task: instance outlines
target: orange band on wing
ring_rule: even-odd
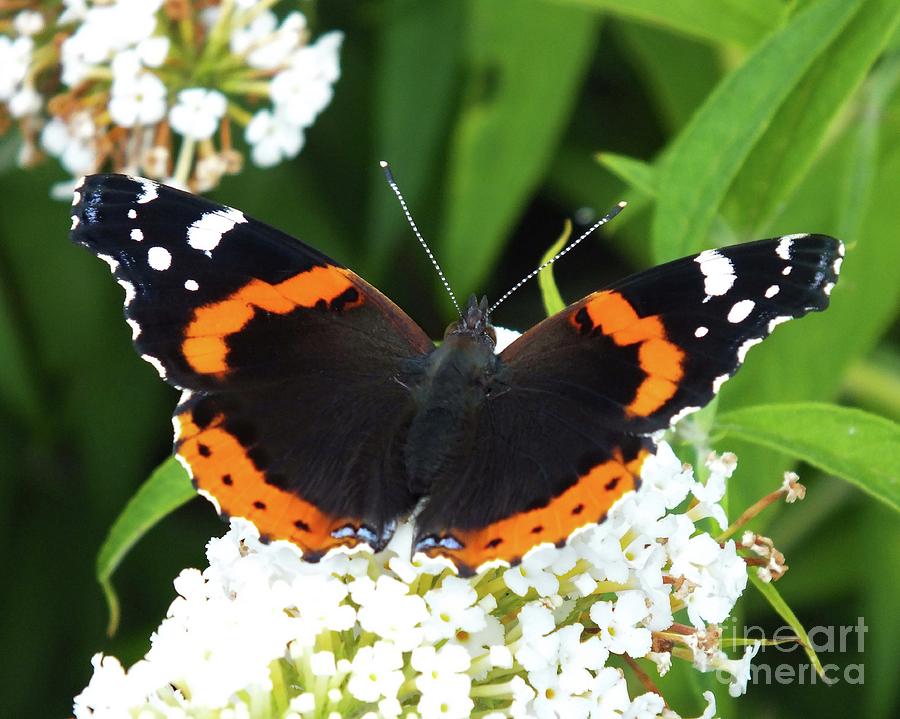
[[[470,574],[486,563],[497,559],[516,565],[528,550],[541,543],[561,544],[565,542],[575,530],[587,525],[602,522],[611,507],[619,498],[639,485],[640,468],[649,451],[641,449],[635,458],[626,461],[618,451],[615,458],[598,463],[578,479],[576,483],[542,507],[519,513],[475,531],[449,530],[442,536],[450,536],[463,546],[457,550],[439,546],[422,550],[430,556],[446,556],[454,562],[463,576]]]
[[[199,428],[192,419],[191,411],[176,414],[179,428],[176,438],[178,455],[190,466],[196,488],[211,496],[218,504],[221,512],[227,515],[247,518],[255,524],[262,536],[272,540],[282,539],[290,541],[300,547],[310,559],[317,559],[329,549],[338,546],[354,546],[360,542],[355,536],[333,537],[332,532],[348,526],[358,527],[359,521],[329,516],[294,494],[267,483],[265,473],[256,468],[246,449],[222,426],[223,416],[219,415],[205,428]]]
[[[331,303],[349,290],[355,290],[356,296],[342,307],[353,307],[363,303],[363,296],[355,286],[348,270],[333,266],[312,268],[277,284],[271,284],[258,279],[253,280],[225,299],[196,309],[192,320],[186,330],[182,346],[183,355],[194,370],[203,374],[221,375],[228,371],[226,338],[242,329],[254,316],[257,309],[278,314],[285,314],[299,307],[313,307],[320,303]]]
[[[662,320],[657,314],[641,318],[629,302],[619,292],[603,291],[590,296],[583,308],[592,325],[620,346],[639,344],[638,353],[639,364],[646,376],[635,392],[635,396],[625,410],[632,415],[647,416],[659,409],[676,393],[678,385],[684,374],[683,366],[684,352],[676,345],[668,340]],[[570,320],[578,327],[575,313]]]

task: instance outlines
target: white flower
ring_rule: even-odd
[[[422,693],[430,693],[442,691],[449,685],[453,685],[455,691],[468,694],[471,681],[470,677],[464,674],[471,664],[469,655],[463,647],[451,644],[446,644],[438,650],[428,645],[418,647],[412,651],[411,660],[411,666],[420,674],[416,679],[416,686]]]
[[[77,113],[71,116],[68,123],[55,118],[48,122],[42,131],[40,140],[41,144],[48,153],[59,158],[62,165],[70,174],[77,177],[92,172],[96,166],[97,156],[94,133],[96,129],[88,113]]]
[[[252,146],[251,155],[254,164],[260,167],[271,167],[286,159],[294,158],[304,146],[304,135],[302,127],[287,120],[284,114],[280,112],[273,114],[269,109],[262,109],[255,114],[247,126],[245,133],[245,140]]]
[[[291,122],[302,127],[312,124],[316,117],[330,102],[333,94],[332,85],[339,76],[339,51],[342,40],[342,34],[334,32],[321,36],[315,44],[301,48],[292,57],[290,67],[276,75],[272,80],[270,86],[270,96],[277,109],[282,112]]]
[[[752,660],[757,654],[761,647],[761,642],[754,642],[746,647],[742,658],[733,660],[729,659],[722,654],[712,660],[711,667],[717,670],[724,671],[732,675],[732,679],[729,685],[729,694],[733,697],[738,697],[746,692],[748,682],[751,676]]]
[[[403,681],[403,658],[399,649],[390,642],[380,641],[373,646],[361,647],[352,660],[352,672],[347,687],[352,695],[364,702],[374,702],[383,697],[396,698],[397,692]]]
[[[545,546],[533,550],[526,554],[520,564],[505,571],[503,576],[506,584],[510,589],[520,596],[525,596],[532,587],[541,596],[549,596],[557,593],[559,589],[559,580],[557,575],[564,574],[574,567],[577,557],[575,551],[569,546],[560,549],[550,546]]]
[[[484,610],[474,605],[478,599],[477,593],[468,581],[455,577],[446,577],[438,589],[429,590],[424,597],[430,611],[430,616],[423,624],[425,638],[430,641],[436,641],[453,637],[461,630],[467,633],[477,632],[485,628],[486,624]]]
[[[658,694],[652,692],[648,692],[635,698],[630,705],[622,715],[622,719],[656,719],[663,711],[665,707],[665,703],[662,697]]]
[[[351,583],[350,589],[353,600],[360,605],[358,620],[362,628],[394,642],[403,651],[409,651],[421,643],[423,631],[420,625],[429,618],[424,600],[420,596],[408,594],[409,586],[386,575],[382,575],[374,582],[367,577],[362,577]]]
[[[169,112],[169,119],[173,129],[185,137],[196,140],[202,140],[211,137],[216,130],[219,121],[225,113],[227,102],[225,96],[218,91],[201,88],[190,88],[180,91],[177,97],[177,103]]]
[[[691,482],[691,492],[698,502],[689,512],[690,517],[695,522],[707,517],[713,517],[721,529],[725,529],[728,525],[727,517],[720,503],[725,495],[726,487],[726,481],[731,477],[737,466],[737,459],[733,453],[725,453],[720,456],[712,452],[706,461],[706,465],[710,472],[705,484],[698,482]]]
[[[559,684],[562,689],[573,694],[581,694],[590,690],[594,677],[593,672],[604,667],[609,654],[608,650],[603,645],[599,637],[593,636],[582,642],[583,625],[577,623],[557,630],[559,635],[558,660],[560,669]]]
[[[562,685],[560,677],[552,667],[539,671],[529,672],[529,681],[536,691],[536,695],[532,702],[532,710],[537,719],[555,719],[561,717],[576,719],[588,717],[590,709],[590,701],[585,697],[575,696]]]
[[[647,628],[639,625],[647,617],[648,612],[644,593],[639,591],[626,591],[619,593],[616,603],[603,601],[595,603],[590,610],[590,616],[600,630],[603,643],[610,652],[621,654],[625,653],[635,658],[645,656],[651,649],[651,633]]]
[[[714,719],[716,712],[716,704],[715,695],[710,691],[704,691],[703,696],[707,703],[707,705],[703,712],[697,719]]]
[[[630,703],[625,679],[620,670],[607,667],[598,672],[591,688],[591,695],[592,705],[590,713],[591,719],[619,719],[624,711],[629,707]]]
[[[30,36],[40,33],[45,28],[45,23],[43,15],[39,12],[32,10],[23,10],[16,14],[13,20],[13,24],[14,28],[19,35]]]
[[[302,43],[306,25],[306,18],[300,12],[291,12],[283,20],[280,27],[275,28],[277,18],[271,13],[262,13],[246,28],[232,34],[231,45],[235,54],[247,53],[247,64],[252,67],[267,70],[275,69],[285,64]]]
[[[664,496],[666,508],[671,509],[681,503],[690,491],[693,481],[693,471],[691,467],[682,463],[675,454],[667,442],[663,441],[658,444],[656,452],[645,460],[641,469],[641,480],[644,488],[651,488]]]
[[[155,124],[166,115],[166,89],[162,81],[152,73],[145,72],[130,79],[117,80],[112,84],[109,106],[109,113],[114,122],[124,127]]]
[[[0,102],[8,101],[14,95],[25,78],[30,63],[34,43],[30,37],[20,37],[12,39],[4,35],[0,35]]]
[[[22,85],[9,101],[8,107],[11,115],[17,118],[33,115],[39,112],[42,106],[42,97],[35,91],[34,87],[27,83]]]
[[[677,595],[686,602],[689,616],[695,627],[701,628],[708,622],[721,624],[728,615],[747,584],[746,563],[737,555],[734,540],[728,540],[723,548],[706,533],[691,537],[682,547],[672,547],[672,566],[670,571],[673,577],[683,577],[687,580]]]
[[[451,690],[455,687],[449,686],[440,691],[422,695],[417,706],[421,719],[464,719],[470,716],[474,707],[474,703],[469,695],[456,691]]]

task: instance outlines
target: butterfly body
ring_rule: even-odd
[[[744,360],[748,350],[786,320],[826,308],[842,262],[843,245],[824,235],[793,235],[704,252],[632,276],[580,300],[532,328],[497,355],[486,301],[471,300],[438,347],[403,311],[359,276],[321,253],[237,211],[141,178],[102,174],[87,178],[75,194],[71,238],[107,261],[126,293],[125,313],[137,352],[183,394],[174,414],[175,452],[200,492],[212,500],[223,516],[244,516],[256,524],[264,538],[291,541],[312,561],[333,549],[366,545],[378,551],[388,542],[398,519],[414,522],[415,550],[450,559],[464,575],[496,563],[516,563],[535,545],[564,543],[575,530],[603,520],[614,502],[639,485],[641,463],[655,445],[649,435],[708,403]]]

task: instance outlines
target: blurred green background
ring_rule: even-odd
[[[900,5],[896,0],[785,0],[373,1],[301,3],[316,32],[340,28],[346,35],[335,99],[311,130],[299,159],[269,171],[248,167],[212,195],[301,238],[358,271],[391,296],[436,338],[453,313],[384,180],[376,161],[389,159],[419,223],[459,296],[475,290],[495,298],[534,266],[569,217],[585,223],[624,197],[632,206],[556,267],[563,298],[571,302],[617,276],[708,247],[792,232],[823,232],[843,238],[849,250],[831,310],[777,330],[722,393],[721,408],[785,400],[837,400],[897,419],[900,412],[900,352],[896,320],[900,288]],[[0,703],[2,715],[65,716],[90,675],[90,656],[101,649],[130,663],[141,656],[174,594],[171,581],[184,566],[203,566],[205,540],[224,529],[204,500],[195,500],[153,530],[129,556],[115,577],[123,607],[122,627],[112,640],[105,636],[106,609],[94,575],[94,560],[107,530],[136,488],[169,453],[174,393],[133,353],[122,314],[122,295],[103,264],[68,242],[69,207],[48,199],[49,184],[64,177],[51,163],[28,173],[8,166],[0,179],[0,531],[5,556],[0,631],[5,658]],[[792,568],[778,586],[807,627],[867,624],[866,641],[822,654],[840,682],[755,685],[737,702],[720,701],[722,717],[896,716],[899,625],[895,608],[900,570],[900,526],[889,510],[844,482],[801,469],[811,494],[804,503],[768,513],[762,521]],[[776,485],[791,459],[729,440],[741,461],[730,503],[732,515]],[[494,321],[524,330],[543,316],[536,282],[509,299]],[[686,715],[700,711],[697,673],[683,671],[665,684],[671,706]],[[771,635],[782,622],[750,588],[737,627],[760,625]],[[803,653],[766,650],[756,660],[763,664],[803,664]],[[850,664],[864,665],[862,681],[844,672]]]

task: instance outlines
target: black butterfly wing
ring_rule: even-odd
[[[784,321],[826,308],[842,262],[843,245],[823,235],[795,235],[709,251],[636,274],[587,297],[534,327],[501,353],[503,392],[485,401],[475,420],[477,441],[459,463],[458,482],[441,482],[420,516],[419,548],[432,555],[445,555],[469,571],[496,560],[515,563],[535,543],[562,543],[582,525],[601,521],[617,498],[638,485],[640,466],[652,444],[646,435],[707,404],[743,361],[748,350]]]
[[[107,261],[126,292],[125,312],[138,353],[156,367],[165,380],[185,391],[175,415],[177,455],[188,468],[199,490],[211,497],[224,514],[249,517],[271,539],[290,539],[313,557],[335,544],[381,543],[376,535],[389,520],[411,509],[414,501],[406,489],[395,438],[413,409],[407,392],[394,379],[401,364],[431,351],[434,344],[398,307],[365,281],[321,253],[235,210],[148,180],[117,175],[88,176],[75,194],[71,238]]]

